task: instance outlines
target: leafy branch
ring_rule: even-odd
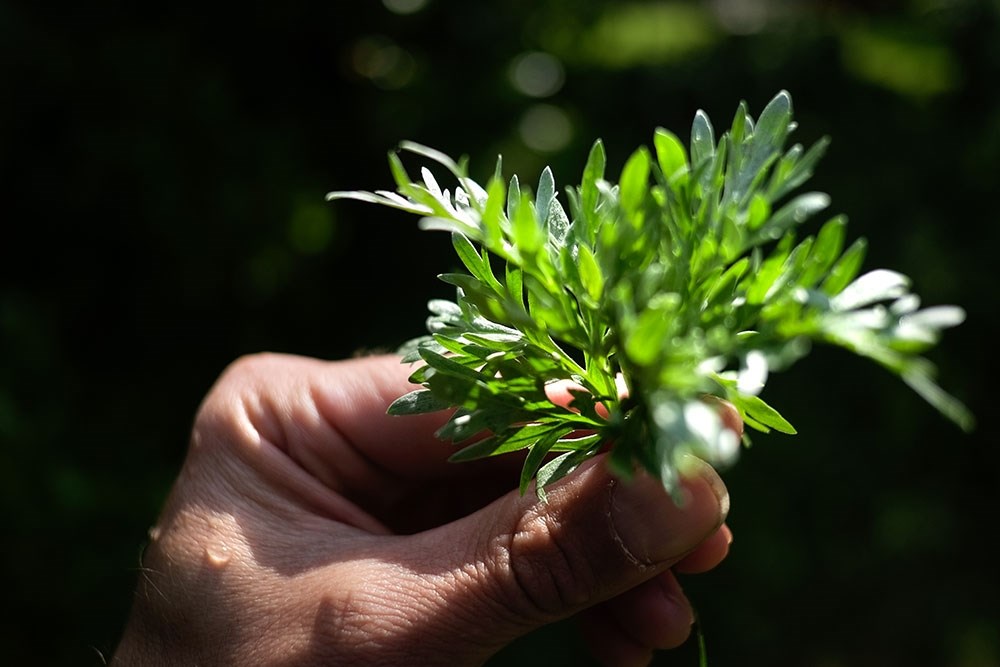
[[[785,145],[794,127],[790,94],[782,90],[754,120],[741,102],[730,127],[719,138],[705,112],[695,114],[688,146],[666,128],[655,129],[652,150],[642,146],[628,158],[616,184],[605,178],[606,156],[601,140],[594,142],[578,186],[566,188],[560,201],[551,169],[544,169],[533,192],[515,177],[503,179],[501,159],[485,187],[469,178],[467,162],[408,141],[399,147],[445,169],[457,183],[444,190],[427,167],[412,181],[396,151],[388,155],[397,190],[329,192],[328,199],[354,199],[397,208],[419,216],[421,229],[446,231],[466,272],[439,276],[457,289],[455,301],[431,300],[427,334],[403,346],[404,363],[420,362],[410,380],[422,387],[397,399],[389,411],[399,415],[454,409],[437,436],[463,445],[451,459],[462,461],[527,449],[519,485],[524,494],[534,478],[537,493],[609,445],[611,463],[625,476],[638,465],[656,475],[677,498],[683,457],[689,453],[721,466],[733,462],[740,448],[738,437],[726,428],[709,395],[728,400],[752,429],[793,434],[796,429],[759,396],[770,374],[805,356],[813,342],[837,345],[887,367],[960,428],[971,430],[974,418],[963,405],[936,385],[933,365],[921,355],[937,343],[942,330],[964,321],[964,311],[955,305],[922,308],[906,276],[883,268],[860,274],[867,246],[862,238],[845,247],[846,219],[838,214],[825,221],[815,234],[798,239],[799,228],[829,207],[829,196],[818,192],[794,193],[810,178],[828,143],[825,138],[809,148]],[[568,406],[553,401],[548,388],[555,381],[569,381],[573,398]]]

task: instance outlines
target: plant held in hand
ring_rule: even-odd
[[[962,323],[965,313],[956,306],[921,307],[907,277],[883,268],[859,275],[867,245],[859,238],[845,249],[845,218],[832,216],[814,234],[798,240],[799,227],[829,206],[829,196],[816,192],[793,194],[810,177],[828,142],[824,139],[805,151],[801,145],[785,146],[794,124],[790,96],[782,90],[754,121],[742,102],[729,129],[718,138],[705,112],[695,114],[688,148],[665,128],[654,131],[652,151],[642,146],[628,158],[616,184],[605,179],[605,153],[600,139],[592,146],[579,186],[567,188],[560,202],[551,171],[545,168],[532,194],[516,177],[501,178],[501,160],[485,188],[468,177],[466,160],[455,161],[433,149],[406,141],[399,147],[445,168],[458,182],[449,193],[424,166],[419,183],[410,179],[397,153],[388,156],[398,192],[330,192],[328,199],[359,199],[419,214],[422,229],[447,231],[466,272],[439,276],[458,289],[455,301],[430,301],[429,334],[404,345],[404,362],[422,362],[410,379],[423,387],[396,399],[389,412],[402,415],[456,408],[438,436],[463,445],[452,457],[456,462],[527,449],[519,484],[523,494],[534,479],[537,493],[610,444],[610,460],[624,476],[638,463],[677,497],[684,454],[692,454],[719,466],[733,462],[741,445],[707,395],[729,400],[752,429],[795,433],[793,426],[759,396],[770,374],[804,357],[813,341],[841,346],[887,367],[962,429],[972,429],[972,414],[934,382],[934,366],[920,355],[936,343],[942,329]],[[569,407],[552,402],[545,386],[560,379],[574,383]]]

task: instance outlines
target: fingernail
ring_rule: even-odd
[[[640,474],[628,481],[617,481],[612,492],[609,519],[615,537],[630,559],[638,564],[651,565],[673,560],[690,551],[720,526],[728,509],[728,493],[714,471],[702,462],[709,471],[700,471],[698,475],[705,479],[705,485],[687,482],[688,500],[679,505],[673,501],[660,482],[648,475]],[[714,497],[707,498],[705,486]]]
[[[693,455],[685,455],[679,464],[682,477],[690,479],[699,477],[707,483],[718,501],[720,512],[720,524],[728,515],[730,508],[730,496],[727,488],[715,469],[707,462]]]

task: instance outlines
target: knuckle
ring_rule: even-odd
[[[192,446],[197,449],[222,447],[227,450],[237,445],[250,444],[254,439],[254,433],[258,432],[261,423],[266,423],[268,412],[266,402],[260,389],[273,369],[278,356],[271,353],[257,353],[242,356],[231,362],[221,373],[197,410],[192,431]]]
[[[264,374],[276,364],[280,362],[282,355],[270,352],[257,352],[240,356],[231,362],[223,371],[221,375],[221,381],[245,381],[259,377]]]
[[[548,513],[539,513],[524,518],[511,538],[510,565],[514,580],[523,597],[542,615],[564,614],[569,610],[584,606],[588,601],[596,579],[594,569],[586,558],[586,549],[582,548],[577,539],[569,534],[559,517]]]

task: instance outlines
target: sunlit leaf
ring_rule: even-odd
[[[810,178],[829,141],[825,137],[808,148],[785,145],[793,127],[791,95],[781,90],[755,118],[741,101],[727,130],[717,137],[707,113],[696,111],[687,148],[669,129],[655,128],[650,149],[641,146],[626,159],[617,184],[606,180],[607,157],[601,139],[592,143],[578,186],[566,187],[563,207],[550,168],[542,169],[534,197],[516,174],[504,180],[500,156],[485,187],[468,177],[467,164],[420,144],[402,142],[399,149],[432,164],[420,166],[420,182],[411,181],[397,152],[388,154],[396,191],[334,191],[328,199],[353,199],[395,208],[420,216],[420,228],[451,232],[459,269],[438,277],[455,288],[455,300],[431,300],[428,333],[400,347],[401,359],[418,364],[409,377],[420,388],[397,399],[388,410],[395,415],[454,409],[437,435],[465,445],[451,457],[455,462],[518,452],[524,457],[517,486],[525,493],[534,482],[537,494],[598,452],[610,449],[609,466],[625,478],[642,468],[659,479],[680,503],[684,457],[691,453],[721,466],[732,463],[741,440],[727,428],[705,394],[724,396],[739,412],[746,426],[763,432],[796,433],[790,422],[760,397],[777,372],[804,358],[816,343],[836,345],[894,372],[931,405],[963,428],[972,428],[973,418],[965,406],[935,383],[932,364],[918,355],[938,342],[943,330],[961,324],[966,313],[955,305],[922,308],[905,275],[881,268],[861,274],[867,244],[860,238],[846,247],[846,218],[838,214],[816,229],[812,218],[831,204],[823,192],[793,193]],[[435,166],[450,173],[450,184],[434,173]],[[559,401],[549,396],[570,381]]]

